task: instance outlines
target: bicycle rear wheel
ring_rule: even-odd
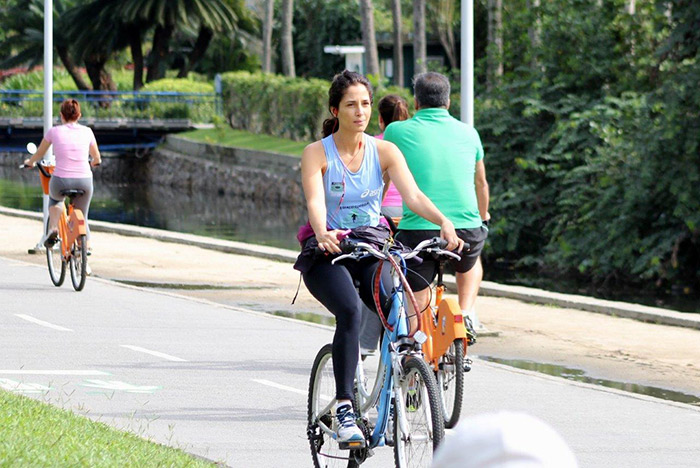
[[[50,248],[46,248],[47,263],[50,277],[53,284],[57,287],[61,286],[64,282],[66,270],[66,263],[62,255],[61,248],[61,241],[60,239]]]
[[[403,374],[399,382],[399,395],[397,395],[394,422],[394,456],[397,468],[412,467],[428,467],[432,464],[433,454],[444,438],[444,423],[437,389],[433,372],[423,358],[414,356],[407,356],[403,365]]]
[[[450,346],[445,354],[440,358],[436,375],[437,386],[440,394],[440,398],[442,413],[445,423],[445,428],[453,428],[457,423],[461,413],[464,388],[464,343],[462,339],[455,339]]]
[[[311,373],[308,398],[308,426],[307,430],[314,467],[319,468],[343,467],[354,468],[359,466],[352,457],[351,452],[346,450],[340,450],[338,443],[327,430],[323,430],[322,426],[335,432],[336,428],[336,422],[334,412],[336,388],[332,360],[332,344],[327,344],[321,348],[315,359]]]
[[[70,266],[70,273],[73,286],[76,291],[81,291],[85,285],[87,274],[87,260],[86,237],[85,235],[80,235],[71,247]]]

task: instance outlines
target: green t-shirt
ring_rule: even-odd
[[[392,122],[385,130],[384,139],[397,145],[403,154],[419,188],[458,229],[478,228],[482,223],[478,208],[474,182],[476,162],[484,158],[483,148],[478,133],[475,128],[451,117],[446,109],[438,108],[420,109],[410,120]],[[440,229],[439,227],[414,213],[404,204],[400,228],[415,230]]]

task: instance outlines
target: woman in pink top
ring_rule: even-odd
[[[391,94],[383,97],[378,104],[379,126],[382,133],[375,137],[383,140],[383,130],[393,121],[405,120],[409,118],[407,101],[397,95]],[[364,306],[362,316],[360,335],[360,347],[361,355],[365,356],[374,353],[383,329],[383,325],[376,314]],[[390,218],[397,224],[402,215],[403,208],[401,196],[393,183],[389,181],[388,188],[385,192],[381,207],[381,214]]]
[[[409,118],[408,107],[407,102],[401,97],[397,95],[391,94],[383,97],[378,103],[379,123],[380,130],[383,132],[375,137],[383,140],[383,133],[385,128],[392,122],[405,120]],[[402,214],[402,200],[401,196],[393,183],[389,182],[389,186],[385,194],[381,207],[381,214],[389,217],[393,219],[401,218]]]
[[[57,227],[63,206],[64,196],[60,193],[65,190],[83,190],[85,194],[74,199],[75,207],[83,212],[87,227],[88,212],[93,190],[93,178],[90,166],[98,166],[101,162],[101,157],[92,129],[76,123],[81,116],[79,103],[73,99],[63,101],[60,110],[61,120],[63,125],[52,127],[46,134],[34,155],[25,161],[25,165],[32,167],[45,155],[49,148],[53,144],[56,163],[49,187],[50,205],[49,228],[49,235],[46,240],[45,245],[50,248],[56,241],[58,236]],[[93,158],[90,164],[89,155]]]

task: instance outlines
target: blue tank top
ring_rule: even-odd
[[[328,227],[332,229],[346,229],[361,226],[375,226],[379,224],[381,202],[384,184],[375,139],[368,135],[364,134],[364,156],[360,169],[356,172],[351,172],[342,161],[339,154],[333,138],[332,134],[322,139],[327,162],[327,168],[323,176]]]

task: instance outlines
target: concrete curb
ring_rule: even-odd
[[[641,305],[598,299],[585,296],[556,293],[528,287],[505,285],[484,281],[480,290],[480,295],[514,299],[532,303],[554,305],[559,307],[575,309],[646,322],[690,328],[700,330],[700,314],[685,313]],[[106,232],[129,236],[149,238],[162,241],[196,246],[202,248],[235,254],[253,256],[292,264],[296,259],[298,252],[291,250],[212,238],[157,229],[97,221],[90,221],[90,228],[97,232]],[[0,207],[0,214],[37,220],[42,220],[42,213]],[[454,277],[446,276],[445,281],[448,287],[452,290],[456,287]]]

